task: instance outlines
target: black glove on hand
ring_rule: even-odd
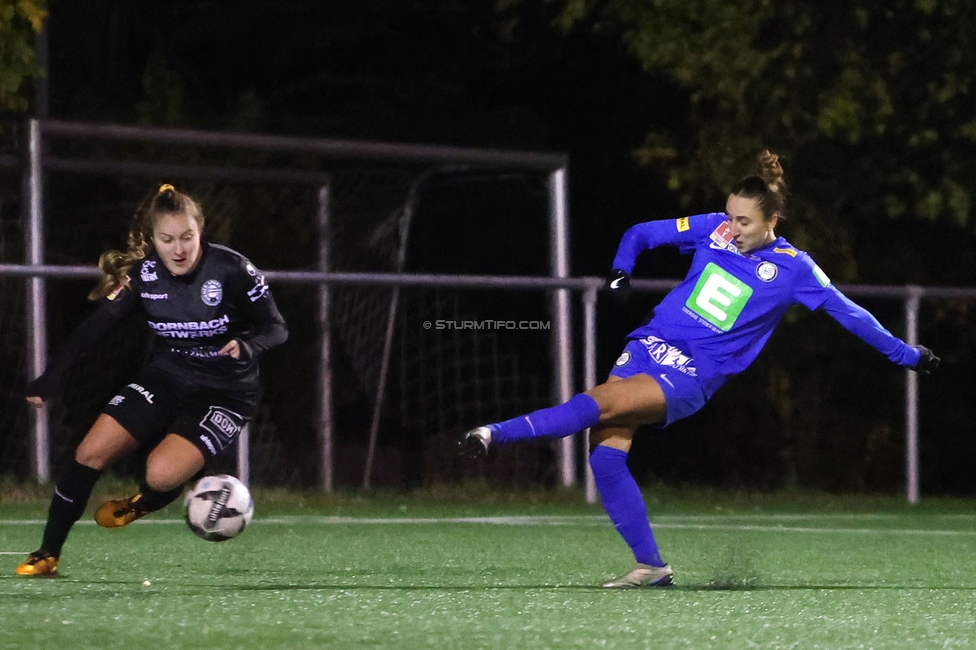
[[[627,302],[631,293],[630,276],[627,272],[617,269],[613,269],[608,276],[606,282],[604,289],[613,299],[616,303],[621,305]]]
[[[56,384],[56,379],[46,372],[28,383],[25,389],[25,397],[38,397],[47,400],[54,391]]]
[[[940,362],[940,358],[934,355],[932,351],[921,345],[913,347],[920,352],[920,358],[918,362],[912,369],[921,375],[926,376],[930,375],[932,371],[937,369]]]

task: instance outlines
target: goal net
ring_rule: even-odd
[[[339,284],[331,288],[336,485],[410,485],[487,478],[529,483],[554,477],[554,454],[546,444],[515,446],[477,467],[460,462],[455,453],[457,436],[467,428],[517,415],[550,403],[550,328],[513,331],[482,327],[484,321],[549,323],[544,293]],[[546,196],[534,175],[475,174],[410,165],[320,164],[314,170],[328,178],[330,235],[328,243],[331,271],[514,274],[541,275],[547,273]],[[135,205],[156,183],[168,181],[200,201],[208,218],[204,236],[242,251],[262,270],[297,271],[318,269],[317,187],[297,182],[214,180],[175,171],[161,178],[106,172],[96,177],[66,171],[46,175],[46,263],[93,266],[102,250],[121,246]],[[309,283],[272,282],[273,292],[290,328],[289,342],[262,358],[264,394],[250,433],[250,478],[259,485],[310,486],[320,481],[317,380],[319,352],[318,287]],[[70,455],[107,400],[141,364],[149,338],[137,318],[120,325],[70,369],[61,394],[50,403],[51,466],[55,472]],[[24,277],[1,276],[3,308],[0,312],[0,386],[5,402],[0,424],[0,473],[29,475],[29,422],[22,391],[26,381]],[[47,280],[49,350],[53,351],[94,307],[84,299],[93,281],[53,277]],[[264,155],[251,162],[288,168],[300,163]],[[6,248],[3,262],[23,263],[23,249]],[[143,457],[137,454],[120,471],[138,475]],[[186,152],[156,153],[156,160],[186,160]],[[231,471],[234,454],[221,461]]]
[[[338,285],[334,290],[333,325],[341,363],[345,363],[366,398],[359,428],[336,465],[351,470],[340,474],[342,482],[388,483],[392,476],[401,484],[413,485],[426,481],[446,482],[466,478],[473,471],[493,477],[532,481],[551,473],[552,455],[546,445],[514,447],[476,470],[458,462],[456,451],[458,435],[474,426],[515,416],[544,404],[548,384],[544,370],[549,330],[502,332],[491,329],[492,322],[546,322],[542,295],[483,296],[484,292],[444,288]],[[479,265],[469,251],[494,245],[500,258],[523,246],[505,245],[505,238],[530,232],[537,236],[535,258],[545,244],[544,206],[533,192],[531,178],[497,176],[472,176],[447,170],[406,171],[349,169],[333,171],[329,205],[331,271],[498,273],[506,264]],[[539,228],[524,227],[520,234],[507,231],[501,210],[530,211],[534,201]],[[463,236],[478,229],[471,221],[494,224],[491,230],[499,241]],[[482,207],[474,212],[451,206],[463,196]],[[449,261],[459,256],[467,258],[460,268]]]

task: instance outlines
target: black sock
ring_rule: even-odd
[[[171,503],[179,497],[183,491],[183,485],[172,490],[164,492],[158,491],[152,488],[144,480],[140,485],[140,491],[142,498],[139,503],[139,507],[144,509],[148,512],[154,512],[163,508]]]
[[[43,537],[41,549],[45,550],[59,558],[64,543],[71,529],[84,512],[92,491],[102,472],[79,463],[72,459],[55,488],[48,514],[48,518]]]

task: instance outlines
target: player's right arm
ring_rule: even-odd
[[[632,272],[638,256],[641,252],[663,245],[677,245],[684,252],[692,248],[697,241],[705,237],[727,217],[722,213],[711,213],[676,219],[658,220],[635,224],[624,233],[611,266],[628,274]]]
[[[97,341],[127,314],[131,312],[140,302],[139,296],[131,286],[120,286],[100,301],[98,308],[69,335],[49,361],[45,371],[26,386],[25,395],[28,402],[37,407],[41,406],[57,389],[64,372],[80,354],[92,348]]]
[[[675,219],[657,220],[636,224],[625,232],[618,247],[605,287],[618,302],[625,302],[630,292],[630,277],[640,252],[664,245],[676,245],[683,252],[689,252],[699,240],[706,237],[721,223],[727,219],[726,215],[719,212]]]

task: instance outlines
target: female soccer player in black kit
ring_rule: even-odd
[[[231,444],[254,414],[259,391],[258,354],[287,340],[287,330],[263,275],[242,255],[230,249],[200,240],[204,219],[198,202],[164,184],[150,201],[137,212],[129,234],[127,252],[107,251],[98,262],[105,276],[88,298],[102,301],[98,309],[72,333],[43,374],[27,387],[27,401],[38,407],[56,390],[60,375],[77,356],[129,312],[141,308],[154,335],[150,358],[137,377],[114,396],[85,436],[55,488],[40,549],[31,554],[14,572],[20,575],[55,575],[66,535],[84,511],[93,488],[105,468],[140,447],[151,448],[138,494],[103,504],[94,516],[101,527],[122,527],[173,502],[181,493],[184,484]]]

